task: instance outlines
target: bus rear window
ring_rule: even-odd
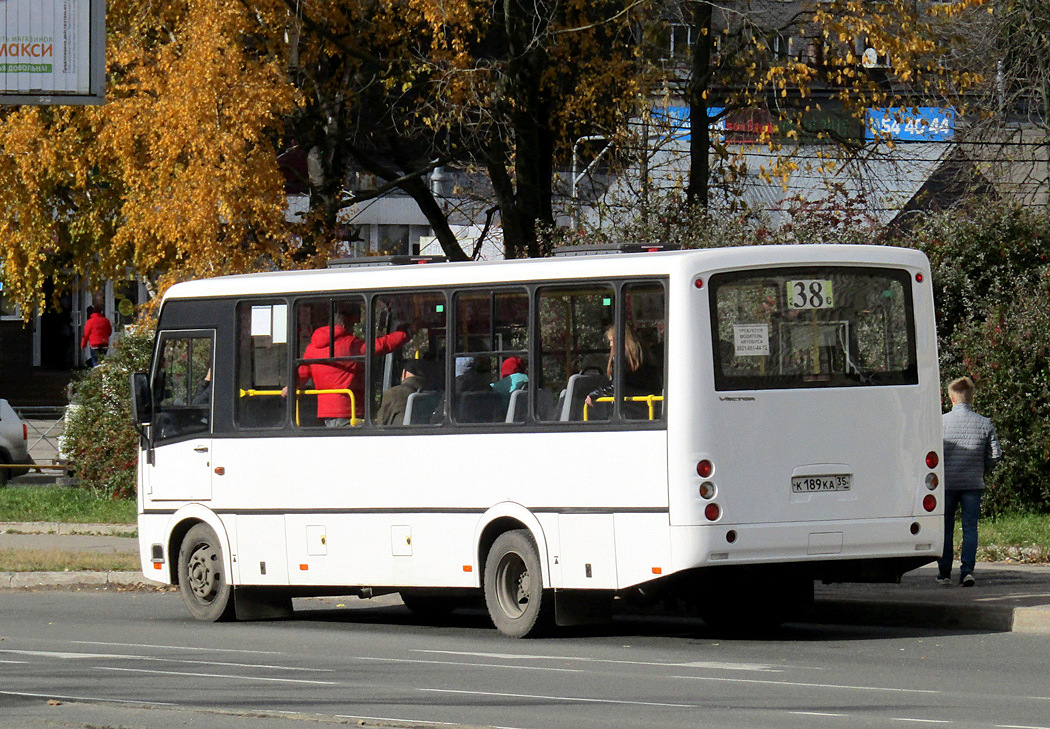
[[[907,271],[848,267],[808,267],[804,268],[753,270],[712,275],[710,285],[715,381],[716,391],[917,384],[915,334],[910,277]]]

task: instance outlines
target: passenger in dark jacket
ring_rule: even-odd
[[[403,425],[409,397],[414,393],[419,392],[430,386],[428,366],[427,361],[420,359],[406,359],[403,364],[402,378],[400,384],[391,387],[383,393],[381,405],[375,417],[379,425]]]
[[[967,587],[974,586],[973,570],[975,566],[978,537],[978,524],[985,474],[991,471],[1001,458],[1002,452],[994,427],[989,419],[978,414],[972,408],[974,385],[970,378],[962,377],[949,384],[948,391],[953,408],[942,416],[945,486],[944,524],[945,528],[943,553],[938,563],[938,582],[949,585],[953,557],[953,534],[956,511],[961,507],[962,521],[961,570],[960,585]]]

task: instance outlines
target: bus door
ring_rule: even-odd
[[[205,330],[162,332],[152,381],[153,411],[150,438],[153,459],[147,459],[144,468],[144,484],[147,496],[154,500],[207,500],[211,498],[212,425],[213,419],[212,371],[214,353],[214,332]]]

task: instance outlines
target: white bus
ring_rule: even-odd
[[[179,586],[192,616],[202,620],[288,615],[292,597],[329,594],[371,596],[397,592],[412,611],[446,611],[483,598],[494,623],[505,635],[518,636],[607,614],[614,600],[677,595],[713,625],[774,623],[813,597],[813,581],[891,581],[938,556],[942,546],[941,425],[934,310],[928,262],[920,252],[879,246],[805,245],[573,256],[491,263],[356,266],[216,278],[174,285],[162,300],[151,372],[132,376],[134,409],[142,437],[138,484],[140,557],[147,577]]]

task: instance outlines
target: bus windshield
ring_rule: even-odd
[[[715,358],[716,390],[743,390],[917,384],[915,334],[909,273],[901,270],[835,267],[801,268],[756,270],[718,274],[711,277],[712,329]]]

